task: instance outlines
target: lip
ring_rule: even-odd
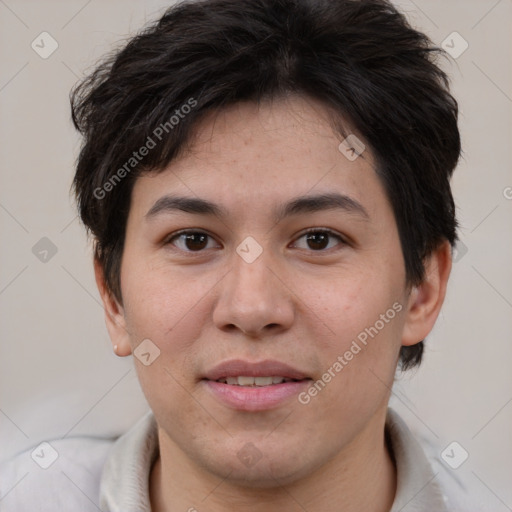
[[[209,380],[202,381],[210,392],[224,405],[236,410],[245,411],[262,411],[277,408],[290,399],[306,389],[312,383],[311,379],[304,380],[284,382],[280,384],[258,387],[246,387],[227,384]]]
[[[266,360],[258,362],[251,362],[238,359],[233,359],[221,363],[210,370],[204,375],[204,379],[215,381],[219,379],[228,377],[245,376],[257,377],[270,376],[279,376],[291,379],[300,380],[309,378],[307,374],[282,362],[275,360]]]
[[[251,362],[238,359],[223,362],[208,371],[202,381],[209,392],[224,405],[236,410],[247,411],[260,411],[277,408],[285,402],[305,389],[313,380],[300,370],[278,361],[272,360],[266,360],[259,362]],[[267,386],[255,387],[246,387],[217,382],[218,379],[237,376],[250,376],[254,377],[273,376],[279,376],[295,380]]]

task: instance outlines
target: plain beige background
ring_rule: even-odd
[[[93,276],[90,248],[68,192],[80,141],[71,125],[68,97],[71,87],[102,55],[154,18],[170,3],[159,0],[58,1],[0,0],[0,164],[1,168],[0,195],[1,262],[0,271],[0,419],[2,460],[21,450],[53,438],[85,434],[97,436],[119,435],[147,410],[130,358],[118,359],[112,353]],[[465,153],[452,180],[462,242],[453,269],[446,301],[437,324],[428,339],[424,363],[419,370],[398,378],[391,402],[421,440],[433,448],[442,467],[441,452],[454,440],[470,454],[468,460],[454,472],[475,494],[475,504],[495,512],[512,510],[512,290],[512,192],[511,153],[512,73],[511,0],[401,0],[396,4],[406,12],[414,26],[423,30],[439,45],[445,40],[457,51],[466,40],[468,47],[461,55],[442,64],[450,75],[461,110],[460,125]],[[44,60],[30,45],[45,30],[58,44],[57,50]],[[34,246],[46,236],[58,251],[45,262],[39,260]]]

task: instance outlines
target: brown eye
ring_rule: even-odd
[[[208,241],[211,237],[207,234],[202,232],[189,231],[183,232],[174,236],[165,243],[174,245],[180,249],[187,252],[198,252],[208,247]],[[179,243],[175,243],[176,240]]]
[[[344,240],[340,236],[329,230],[323,229],[318,229],[316,230],[312,230],[308,232],[303,234],[299,239],[305,239],[306,243],[306,247],[298,247],[317,251],[323,251],[326,249],[330,249],[335,246],[344,244]],[[333,239],[337,239],[342,244],[332,244]]]

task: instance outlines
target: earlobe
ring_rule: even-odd
[[[127,330],[124,310],[108,288],[105,280],[104,273],[101,263],[95,257],[94,262],[94,267],[96,283],[101,297],[104,308],[106,326],[116,355],[121,356],[126,356],[131,354],[131,349],[128,331]]]
[[[435,250],[425,262],[425,279],[418,285],[413,287],[409,296],[407,314],[402,335],[402,345],[411,346],[423,340],[431,331],[440,312],[446,293],[446,289],[452,263],[450,242],[445,241]]]

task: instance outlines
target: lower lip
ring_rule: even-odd
[[[245,411],[258,411],[276,408],[291,397],[298,394],[311,384],[311,379],[285,382],[268,386],[252,387],[237,386],[210,380],[204,380],[207,387],[222,403],[232,408]]]

